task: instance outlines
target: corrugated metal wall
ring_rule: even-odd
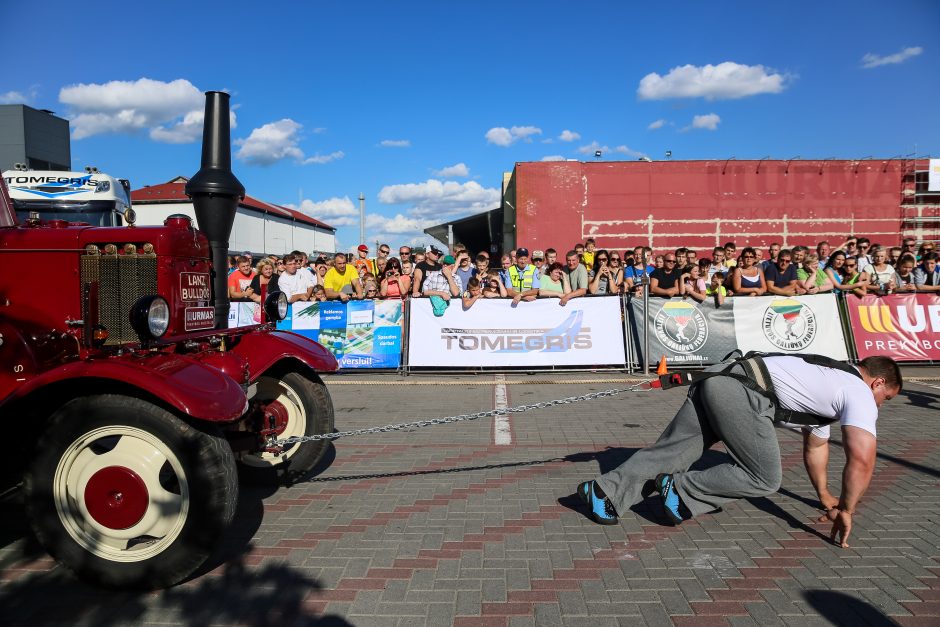
[[[895,246],[900,240],[902,178],[912,162],[902,160],[729,161],[598,162],[545,162],[517,164],[514,173],[517,245],[532,248],[554,247],[561,252],[592,236],[601,248],[624,248],[647,244],[659,251],[685,246],[703,250],[730,241],[764,247],[771,243],[813,245],[824,238],[837,246],[849,234],[867,236],[873,241]]]

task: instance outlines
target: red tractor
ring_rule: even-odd
[[[92,227],[87,224],[32,218],[19,225],[5,187],[0,183],[0,257],[7,269],[0,278],[0,412],[18,436],[3,477],[10,484],[22,479],[27,515],[38,539],[57,560],[84,579],[107,587],[158,588],[181,582],[203,564],[236,512],[240,478],[272,482],[307,472],[321,459],[328,445],[323,440],[278,447],[277,439],[332,432],[334,417],[330,397],[318,373],[337,370],[336,359],[315,341],[265,325],[228,330],[226,277],[228,240],[237,205],[245,190],[231,171],[228,94],[207,92],[202,168],[186,186],[194,202],[199,231],[186,216],[170,216],[161,227]],[[274,291],[264,304],[268,321],[283,319],[287,307],[284,295]]]

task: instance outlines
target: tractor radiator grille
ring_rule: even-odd
[[[81,269],[83,317],[87,320],[95,321],[107,328],[109,334],[106,344],[111,345],[139,341],[138,336],[131,326],[129,316],[131,307],[141,297],[157,293],[156,255],[150,254],[84,254],[81,258]]]

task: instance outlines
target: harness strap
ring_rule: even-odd
[[[733,378],[749,389],[769,399],[775,407],[774,422],[783,422],[807,426],[816,426],[830,424],[836,422],[837,418],[792,410],[782,407],[774,390],[772,380],[763,358],[782,356],[798,357],[809,363],[850,373],[861,379],[861,375],[855,368],[827,357],[818,355],[791,355],[783,353],[762,353],[751,351],[741,358],[735,359],[720,371],[706,372],[687,372],[666,374],[659,377],[658,386],[664,389],[687,385],[691,386],[710,378],[718,376]],[[730,371],[737,365],[741,366],[745,374],[740,374]]]

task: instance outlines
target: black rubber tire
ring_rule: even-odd
[[[290,450],[290,454],[277,459],[260,458],[259,456],[246,454],[236,458],[240,476],[247,483],[258,485],[274,485],[292,482],[305,475],[317,466],[329,448],[330,442],[325,440],[288,445],[296,448]],[[290,371],[285,373],[264,375],[258,379],[271,378],[292,391],[300,401],[305,417],[302,434],[306,436],[330,433],[334,431],[334,411],[330,395],[325,385],[318,376],[295,371]]]
[[[24,493],[28,518],[38,540],[54,558],[82,579],[99,586],[121,589],[152,589],[168,587],[183,581],[201,566],[216,547],[235,514],[238,495],[237,473],[231,448],[220,432],[211,425],[192,426],[166,410],[141,399],[117,395],[96,395],[71,400],[55,412],[37,446],[36,454],[24,478]],[[168,449],[181,468],[188,488],[189,498],[182,498],[189,508],[176,519],[183,521],[175,537],[156,554],[138,561],[123,561],[100,556],[80,544],[65,527],[54,496],[57,467],[65,462],[71,446],[85,435],[102,428],[139,430],[148,434]],[[73,505],[62,505],[74,520],[89,520]]]

